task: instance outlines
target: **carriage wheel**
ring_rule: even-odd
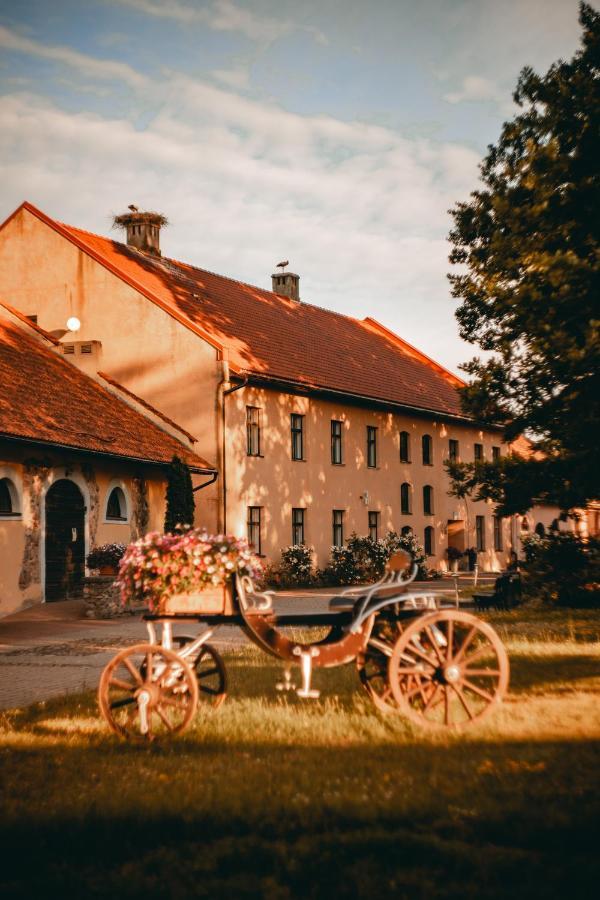
[[[392,693],[388,677],[388,665],[396,641],[403,630],[401,621],[384,609],[376,617],[366,649],[356,657],[356,666],[361,683],[379,711],[386,713],[397,711],[397,705]]]
[[[227,676],[224,662],[218,651],[210,644],[206,643],[201,646],[195,660],[190,660],[189,664],[194,668],[198,684],[200,701],[204,701],[211,705],[213,709],[219,708],[226,698],[228,689]],[[177,635],[172,639],[178,647],[183,647],[195,639],[188,635]]]
[[[506,692],[509,678],[509,662],[504,646],[491,626],[468,613],[456,610],[447,610],[421,617],[408,626],[396,643],[388,665],[389,683],[400,712],[421,726],[461,729],[480,719],[491,711],[502,699]]]
[[[183,731],[189,724],[196,710],[198,699],[198,686],[196,678],[190,666],[173,651],[151,644],[138,644],[122,651],[111,660],[102,672],[98,692],[100,710],[112,730],[123,737],[151,740],[159,736],[170,735]]]

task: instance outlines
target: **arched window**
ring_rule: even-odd
[[[535,527],[535,534],[538,536],[543,538],[545,535],[545,527],[542,522],[538,522]]]
[[[412,528],[410,525],[406,525],[402,527],[401,531],[401,535],[403,536],[407,536],[412,535]]]
[[[550,528],[551,531],[559,531],[560,529],[559,520],[558,518],[554,518],[551,523]]]
[[[400,461],[406,463],[410,462],[410,434],[406,431],[400,431]]]
[[[527,532],[530,530],[530,526],[528,521],[526,517],[525,516],[522,520],[521,525],[521,530],[525,532]]]
[[[429,485],[425,485],[423,488],[423,511],[425,515],[433,515],[433,487]]]
[[[434,528],[431,526],[427,526],[424,531],[424,550],[426,555],[430,556],[434,554]]]
[[[18,494],[14,483],[8,478],[2,478],[0,481],[0,516],[11,516],[19,513],[19,507]]]
[[[424,465],[433,465],[432,450],[432,439],[430,435],[426,434],[422,436],[422,460]]]
[[[127,504],[124,492],[121,487],[114,487],[111,491],[108,498],[106,512],[106,519],[114,521],[127,521]]]
[[[400,491],[401,507],[401,514],[406,515],[411,514],[411,485],[408,483],[402,483]]]

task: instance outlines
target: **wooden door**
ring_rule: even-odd
[[[84,500],[80,490],[71,480],[62,479],[55,482],[50,488],[46,496],[45,578],[45,596],[47,601],[70,599],[82,596],[85,559],[85,511]]]

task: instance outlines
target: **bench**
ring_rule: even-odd
[[[508,610],[520,604],[522,599],[521,580],[519,573],[504,573],[496,579],[493,592],[480,593],[472,595],[477,611],[484,611],[489,609],[504,610]]]

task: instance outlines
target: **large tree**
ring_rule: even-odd
[[[522,69],[513,98],[521,109],[503,128],[497,144],[491,145],[480,167],[482,185],[451,211],[454,221],[450,261],[460,268],[450,276],[453,296],[462,302],[456,311],[462,337],[489,353],[462,366],[472,379],[462,396],[465,411],[484,422],[503,423],[507,442],[526,434],[541,453],[526,458],[515,458],[496,467],[484,466],[479,473],[485,495],[486,483],[502,514],[526,510],[536,496],[552,498],[566,511],[600,495],[598,470],[600,327],[600,255],[598,242],[600,219],[600,16],[591,6],[581,3],[582,45],[570,62],[557,61],[542,77],[529,68]]]

